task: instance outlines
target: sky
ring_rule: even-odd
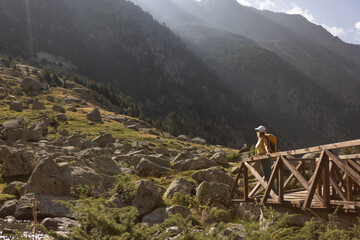
[[[241,4],[245,6],[250,6],[262,10],[268,10],[276,12],[282,12],[290,14],[301,14],[311,22],[322,26],[335,36],[337,36],[345,42],[356,44],[360,44],[360,0],[236,0]]]

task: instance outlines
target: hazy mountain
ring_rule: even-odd
[[[232,85],[237,92],[246,96],[260,116],[267,120],[274,126],[301,145],[309,145],[359,137],[360,128],[353,125],[359,117],[360,90],[359,53],[359,46],[348,44],[333,36],[320,26],[314,25],[301,16],[261,11],[240,5],[234,0],[203,0],[199,2],[191,0],[154,0],[150,2],[143,0],[131,0],[154,15],[159,21],[164,22],[184,39],[192,50],[205,61],[227,82]]]
[[[124,0],[33,0],[29,1],[19,0],[3,0],[0,5],[0,46],[1,52],[24,57],[30,60],[35,60],[37,52],[45,52],[66,60],[76,67],[79,72],[96,80],[112,84],[117,89],[134,98],[142,103],[144,112],[153,119],[156,125],[166,125],[166,129],[172,129],[174,134],[183,132],[204,137],[214,143],[229,144],[235,145],[244,143],[254,138],[253,127],[262,122],[242,96],[237,94],[197,57],[189,51],[185,44],[166,27],[160,24],[134,4]]]

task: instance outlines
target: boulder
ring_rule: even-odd
[[[184,151],[186,152],[182,152],[178,154],[178,155],[171,159],[171,162],[174,163],[175,163],[182,160],[190,159],[195,157],[195,155],[188,151]]]
[[[67,104],[76,103],[80,103],[83,101],[81,99],[74,97],[65,97],[64,100]]]
[[[199,137],[196,137],[192,139],[191,142],[197,144],[206,144],[206,140]]]
[[[3,123],[2,124],[3,127],[7,129],[12,129],[21,128],[23,125],[25,121],[25,119],[21,117],[20,118],[9,120]]]
[[[191,212],[189,208],[188,207],[188,206],[175,205],[167,208],[166,209],[166,213],[169,215],[174,214],[172,215],[180,214],[185,218],[186,218],[191,215]]]
[[[4,162],[1,169],[1,172],[4,177],[9,177],[26,175],[32,172],[32,168],[33,169],[31,159],[28,159],[16,153],[11,153]]]
[[[12,149],[10,147],[3,145],[5,146],[0,146],[0,163],[3,163],[8,157],[9,155],[10,157],[11,153],[13,153]]]
[[[93,167],[96,173],[100,173],[112,176],[117,175],[122,173],[121,169],[116,163],[116,162],[109,157],[97,157],[94,159],[94,163]]]
[[[93,111],[88,112],[86,116],[87,116],[87,119],[93,122],[97,122],[101,123],[102,121],[101,115],[98,109],[94,108],[96,109],[91,110]]]
[[[96,173],[93,169],[85,167],[69,166],[69,164],[64,164],[60,165],[49,159],[44,159],[37,164],[24,189],[24,193],[35,193],[59,196],[70,196],[70,188],[75,188],[88,186],[95,193],[99,194],[105,192],[112,187],[115,180],[115,178],[104,174]]]
[[[140,216],[143,216],[151,212],[155,209],[163,206],[164,204],[162,197],[161,190],[157,185],[150,180],[144,179],[135,182],[136,186],[137,184],[137,189],[135,197],[132,203],[138,210]]]
[[[103,133],[99,136],[93,139],[92,142],[94,142],[100,147],[105,147],[109,144],[113,143],[115,140],[111,134],[106,132]]]
[[[21,85],[22,90],[28,95],[30,95],[32,96],[40,94],[43,87],[42,83],[39,80],[32,78],[27,77],[22,80]]]
[[[25,185],[25,183],[17,181],[12,181],[14,182],[9,183],[3,191],[3,193],[17,196],[20,196],[22,191],[21,191]]]
[[[116,193],[112,196],[111,197],[108,202],[109,202],[110,206],[116,208],[120,208],[125,207],[125,206],[121,198],[120,194]]]
[[[57,114],[56,116],[57,120],[63,122],[67,121],[67,118],[65,114],[59,113],[61,114]]]
[[[38,219],[49,217],[70,217],[71,213],[69,208],[59,201],[74,201],[75,199],[71,197],[61,196],[54,196],[42,194],[29,193],[22,196],[18,201],[16,206],[14,215],[16,219],[21,220],[33,220],[33,210],[35,200],[37,203]]]
[[[46,98],[47,101],[51,102],[55,102],[55,98],[53,96],[49,95],[47,95]]]
[[[169,154],[169,150],[166,148],[158,148],[154,151],[158,154],[162,154],[168,156]]]
[[[224,165],[228,163],[226,156],[226,154],[222,152],[219,152],[215,154],[209,159],[215,162],[220,165]]]
[[[65,113],[65,109],[62,107],[57,105],[53,105],[53,108],[52,109],[57,112],[64,113]]]
[[[211,167],[211,168],[197,172],[192,175],[192,178],[199,184],[201,184],[203,181],[212,182],[222,183],[232,187],[234,183],[234,179],[225,172],[217,169],[216,167]]]
[[[68,109],[68,111],[74,112],[78,112],[77,111],[76,107],[72,106],[71,105]]]
[[[33,172],[31,176],[26,184],[24,188],[24,193],[35,193],[52,195],[59,196],[70,196],[70,188],[71,186],[69,182],[68,182],[71,177],[71,171],[68,165],[61,166],[56,163],[50,159],[44,159],[37,163]]]
[[[315,153],[310,153],[304,154],[302,158],[307,159],[305,158],[311,159],[315,159],[320,157],[321,152],[313,152]],[[305,169],[312,169],[314,170],[316,166],[316,161],[314,160],[308,160],[310,161],[305,161]]]
[[[158,165],[152,162],[145,158],[143,158],[136,167],[136,170],[139,176],[143,177],[152,176],[159,177],[163,175],[166,172],[170,171],[170,168],[166,168]]]
[[[171,183],[164,194],[164,198],[173,197],[176,192],[180,192],[185,195],[192,195],[194,192],[195,187],[193,183],[191,183],[185,179],[183,178],[175,178]]]
[[[214,166],[215,164],[214,162],[205,158],[198,157],[194,157],[196,158],[186,160],[182,160],[174,163],[173,167],[172,168],[177,171],[181,171],[196,170],[208,168]]]
[[[0,218],[5,218],[7,216],[12,216],[14,215],[16,206],[18,201],[15,199],[11,199],[13,200],[9,200],[5,202],[4,202],[0,209]]]
[[[46,218],[41,221],[41,225],[43,225],[47,230],[62,231],[69,231],[71,227],[80,226],[79,222],[75,220],[69,218],[63,217],[57,217],[55,218]]]
[[[144,216],[142,220],[142,223],[145,223],[151,226],[152,225],[156,224],[160,224],[165,221],[168,216],[167,212],[165,207],[161,207],[156,209],[150,213]]]
[[[64,136],[68,136],[69,134],[69,132],[65,129],[63,129],[59,131],[59,135]]]
[[[32,110],[44,110],[45,108],[45,107],[44,103],[37,101],[35,101],[32,105]]]
[[[18,112],[22,112],[23,108],[23,104],[22,103],[18,101],[15,101],[11,103],[10,106],[10,110],[13,110]]]
[[[188,141],[189,140],[187,136],[185,135],[180,135],[176,137],[177,140],[184,141]]]
[[[230,194],[231,189],[229,185],[224,184],[215,182],[211,182],[203,181],[196,189],[196,197],[199,202],[203,204],[210,205],[214,203],[218,203],[227,204]]]
[[[26,129],[18,128],[8,128],[5,130],[6,134],[6,139],[9,141],[15,142],[19,140],[21,140],[26,141],[28,138],[28,131]]]

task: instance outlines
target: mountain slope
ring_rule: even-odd
[[[185,40],[194,52],[205,60],[226,81],[238,92],[245,95],[253,105],[259,115],[266,119],[276,128],[301,145],[307,145],[325,143],[328,139],[341,140],[356,138],[360,133],[360,128],[353,124],[359,117],[359,80],[360,73],[357,66],[359,55],[348,53],[357,51],[358,47],[343,43],[320,27],[308,22],[302,17],[257,10],[242,6],[234,0],[204,0],[200,2],[189,0],[155,0],[150,3],[143,0],[132,0],[154,15],[160,21],[166,21],[171,14],[172,20],[166,23]],[[176,6],[178,10],[162,11],[156,8],[170,8]],[[187,21],[186,15],[196,16],[197,21]]]
[[[248,141],[253,138],[253,127],[262,121],[242,98],[236,94],[223,82],[201,61],[190,52],[182,41],[167,28],[159,23],[132,3],[122,0],[104,0],[100,1],[90,0],[66,0],[62,1],[44,0],[23,1],[19,0],[5,0],[0,6],[0,29],[2,33],[0,39],[2,52],[22,56],[28,59],[35,59],[38,52],[45,52],[67,60],[73,65],[77,67],[77,71],[98,81],[109,83],[141,103],[146,114],[160,122],[171,112],[176,112],[178,116],[186,122],[183,127],[192,135],[198,135],[216,143],[237,145]]]

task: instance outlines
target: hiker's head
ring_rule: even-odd
[[[257,134],[258,138],[260,138],[264,137],[266,132],[266,128],[265,127],[261,125],[261,127],[260,125],[257,129],[256,127],[255,130]]]

